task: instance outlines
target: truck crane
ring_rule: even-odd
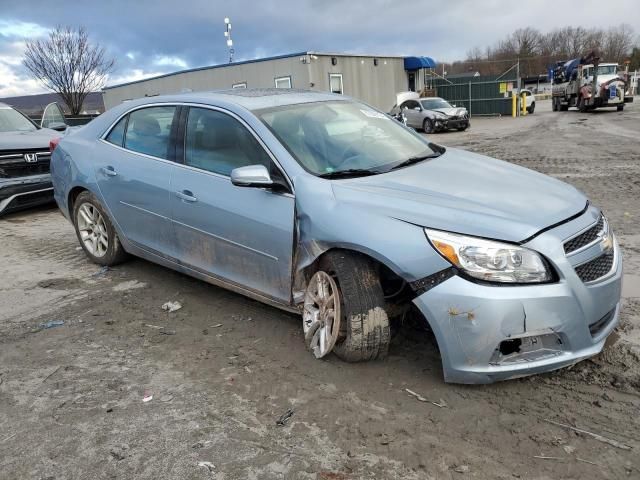
[[[571,107],[576,107],[582,112],[604,107],[616,107],[617,111],[623,111],[625,103],[633,102],[633,98],[628,90],[630,82],[618,73],[618,63],[601,63],[595,51],[587,55],[581,58],[557,62],[553,72],[552,105],[552,111],[566,111]]]

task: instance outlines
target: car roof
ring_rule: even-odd
[[[7,109],[5,108],[12,109],[14,108],[9,105],[2,102],[0,102],[0,108]]]
[[[305,90],[268,88],[264,89],[251,89],[237,88],[232,89],[202,92],[191,92],[168,95],[162,95],[150,97],[146,97],[137,103],[141,104],[148,103],[176,102],[191,103],[215,104],[220,102],[236,104],[250,110],[256,110],[296,104],[326,101],[344,101],[350,98],[342,95]]]

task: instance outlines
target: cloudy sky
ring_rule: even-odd
[[[517,28],[531,26],[543,31],[566,25],[570,21],[574,25],[606,27],[623,22],[640,27],[640,8],[637,0],[615,0],[615,7],[599,0],[537,0],[526,2],[487,0],[410,1],[400,0],[155,0],[0,0],[0,97],[43,92],[42,88],[28,76],[21,64],[25,39],[43,36],[57,24],[86,27],[92,40],[101,43],[116,61],[116,68],[107,83],[114,84],[183,69],[226,62],[227,56],[223,20],[226,16],[231,18],[237,60],[241,60],[306,50],[382,54],[427,55],[441,61],[460,59],[473,47],[490,45]],[[554,16],[548,12],[565,12]]]

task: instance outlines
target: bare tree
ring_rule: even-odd
[[[68,107],[72,115],[76,115],[80,113],[84,100],[89,93],[100,89],[104,86],[109,72],[113,69],[114,60],[106,58],[105,51],[99,44],[90,44],[86,30],[82,27],[76,29],[58,26],[50,33],[48,38],[27,41],[23,62],[34,78],[38,80],[47,88],[59,94]]]

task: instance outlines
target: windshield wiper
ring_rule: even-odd
[[[440,152],[432,152],[432,153],[421,155],[414,156],[407,159],[393,166],[390,170],[401,168],[420,162],[427,159],[436,158],[443,154]]]
[[[317,175],[318,177],[323,178],[330,179],[343,178],[365,176],[375,175],[383,172],[377,170],[363,169],[347,169],[343,170],[339,170],[331,172],[328,172]]]

